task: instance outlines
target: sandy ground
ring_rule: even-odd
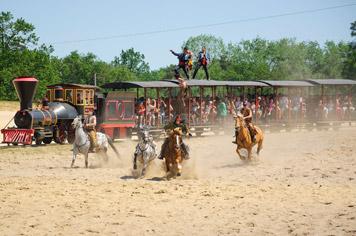
[[[0,101],[0,130],[3,129],[8,123],[8,127],[12,127],[15,125],[12,119],[16,112],[19,108],[19,102],[17,101]],[[3,138],[2,134],[0,132],[0,143],[2,142]]]
[[[322,131],[267,134],[262,154],[250,163],[244,163],[237,158],[230,136],[195,138],[186,141],[191,148],[192,159],[186,162],[183,171],[183,176],[171,181],[160,180],[164,173],[161,167],[161,161],[155,160],[144,179],[132,179],[131,160],[135,142],[127,141],[115,144],[122,157],[117,159],[111,150],[109,163],[104,163],[100,157],[92,154],[90,158],[90,169],[84,169],[84,159],[81,155],[76,161],[77,168],[69,168],[71,160],[71,145],[50,145],[37,147],[15,148],[0,147],[0,235],[111,235],[288,235],[356,235],[356,128],[343,128],[338,131]]]

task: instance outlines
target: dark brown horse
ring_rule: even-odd
[[[255,126],[256,135],[255,136],[255,142],[252,142],[252,141],[249,130],[246,123],[241,114],[238,114],[235,118],[236,141],[237,146],[236,151],[239,156],[241,160],[245,160],[245,157],[241,156],[239,150],[243,148],[247,150],[248,154],[247,158],[251,161],[251,155],[252,149],[254,145],[258,144],[257,151],[257,155],[258,155],[262,148],[264,136],[262,131],[259,127]]]
[[[181,147],[182,141],[182,129],[180,128],[176,128],[171,131],[170,132],[168,139],[168,149],[164,155],[165,159],[167,175],[166,174],[167,179],[181,175],[183,158],[182,155],[183,155]]]

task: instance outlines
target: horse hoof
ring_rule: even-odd
[[[178,178],[180,175],[181,177],[181,173],[177,173]]]
[[[134,171],[135,170],[137,169],[137,165],[135,164],[133,167]]]

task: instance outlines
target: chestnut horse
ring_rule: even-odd
[[[182,167],[181,163],[183,162],[182,151],[181,147],[182,141],[182,129],[178,127],[178,128],[173,129],[170,133],[168,139],[168,149],[164,155],[165,159],[166,168],[167,174],[166,176],[167,178],[179,176],[181,175]]]
[[[241,160],[245,160],[245,156],[244,158],[240,153],[239,150],[243,148],[247,150],[248,154],[247,158],[251,161],[251,155],[252,149],[254,145],[258,144],[257,151],[257,155],[258,155],[262,148],[263,141],[264,137],[262,130],[258,127],[254,126],[256,131],[255,140],[255,142],[252,142],[252,141],[249,130],[246,123],[241,114],[238,114],[235,118],[234,116],[235,122],[236,138],[236,142],[237,146],[236,151],[239,156]]]

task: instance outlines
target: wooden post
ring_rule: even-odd
[[[144,88],[144,94],[145,104],[144,102],[145,106],[144,120],[144,124],[147,124],[147,90],[148,89]]]
[[[156,88],[156,97],[157,95],[156,102],[156,108],[158,112],[157,111],[156,122],[156,126],[158,127],[160,123],[159,118],[159,113],[158,109],[160,108],[160,104],[158,104],[159,99],[160,97],[159,88]]]
[[[277,93],[278,93],[278,89],[276,86],[274,89],[274,96],[275,110],[275,118],[277,122],[278,118],[277,107],[276,108],[278,96]]]
[[[351,109],[352,99],[352,86],[353,88],[352,84],[350,87],[348,99],[348,114],[349,122],[349,126],[351,126],[352,117],[351,115],[351,111],[350,107]]]
[[[171,101],[172,93],[171,93],[172,91],[171,90],[173,89],[169,88],[168,89],[168,97],[169,95],[168,104],[168,119],[170,123],[171,119]]]
[[[190,87],[188,87],[188,127],[190,127],[191,109],[191,104],[192,92]]]
[[[291,114],[291,104],[290,100],[291,102],[290,91],[290,87],[288,87],[287,98],[288,112],[288,124],[290,124]]]
[[[257,100],[258,102],[257,93],[257,88],[255,85],[255,124],[257,124],[258,116],[257,114],[258,110],[258,104]]]
[[[216,87],[212,86],[211,88],[212,92],[212,96],[213,106],[217,105],[215,104],[216,96]],[[213,126],[216,122],[216,119],[217,115],[213,118],[215,119],[212,119],[211,123]]]
[[[204,89],[203,87],[199,87],[200,89],[200,125],[202,125],[203,111],[202,105],[202,101],[203,97]]]

